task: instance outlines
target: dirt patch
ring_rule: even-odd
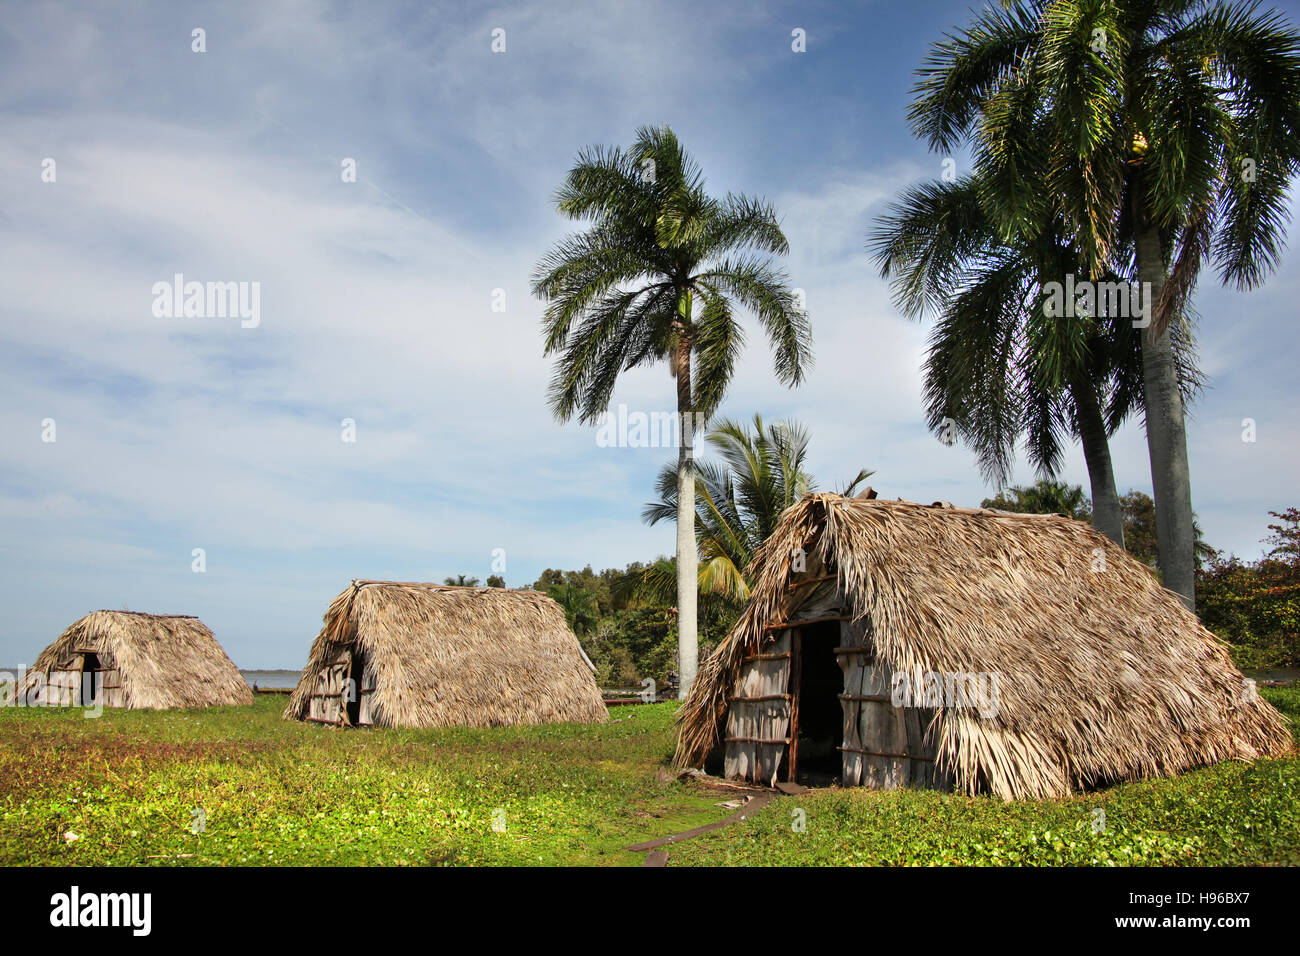
[[[55,738],[47,740],[9,741],[0,752],[0,800],[66,791],[70,788],[93,786],[175,764],[206,761],[247,763],[254,754],[268,749],[264,743],[242,742],[238,745],[222,742],[165,743],[110,737],[98,737],[91,739],[71,740]]]

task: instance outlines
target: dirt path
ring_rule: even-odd
[[[733,824],[740,823],[762,810],[774,799],[784,793],[792,795],[806,791],[802,786],[784,784],[779,786],[779,790],[741,788],[728,784],[724,792],[734,793],[738,791],[747,795],[745,804],[724,819],[686,831],[627,846],[625,850],[632,852],[644,852],[648,854],[642,865],[648,867],[663,867],[667,865],[668,853],[662,848]]]

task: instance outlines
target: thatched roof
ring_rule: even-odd
[[[589,667],[559,605],[548,596],[534,591],[356,580],[332,602],[324,617],[324,625],[312,647],[308,665],[283,715],[290,719],[304,719],[320,672],[356,646],[371,663],[375,682],[370,707],[374,724],[413,727],[472,726],[605,721],[608,715]]]
[[[211,632],[197,617],[98,609],[75,622],[39,655],[23,685],[28,687],[38,674],[64,670],[73,665],[80,670],[79,653],[91,651],[113,664],[118,671],[124,707],[138,709],[165,709],[253,703],[253,692]]]
[[[1000,704],[991,718],[969,708],[940,708],[930,731],[937,735],[938,758],[962,792],[990,791],[1005,798],[1062,796],[1078,788],[1130,778],[1164,775],[1216,761],[1282,755],[1294,746],[1285,722],[1262,698],[1253,698],[1222,644],[1148,570],[1090,525],[1063,517],[1027,515],[816,494],[789,508],[751,566],[752,597],[735,628],[704,664],[679,716],[681,730],[676,758],[679,766],[698,766],[717,745],[728,691],[745,653],[757,653],[767,622],[788,620],[792,550],[800,548],[835,577],[855,619],[867,618],[877,657],[917,682],[927,672],[998,674]]]

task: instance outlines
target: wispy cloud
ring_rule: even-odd
[[[985,494],[968,451],[943,447],[924,430],[919,375],[927,328],[899,317],[865,256],[870,221],[904,184],[937,173],[937,162],[908,136],[902,113],[911,71],[938,30],[967,17],[962,3],[919,21],[900,4],[847,13],[832,5],[738,5],[724,14],[693,5],[361,6],[245,3],[216,9],[45,5],[9,10],[0,31],[0,309],[0,592],[11,612],[0,632],[0,664],[28,660],[66,624],[95,606],[200,613],[242,664],[297,665],[328,601],[352,576],[422,578],[489,573],[492,549],[505,548],[510,583],[531,582],[543,567],[612,566],[672,551],[673,529],[640,524],[664,450],[597,448],[593,430],[551,420],[530,271],[539,255],[571,226],[557,217],[549,199],[579,147],[626,142],[641,123],[671,122],[704,166],[711,188],[763,194],[777,205],[793,249],[785,268],[807,295],[816,335],[817,369],[800,390],[777,386],[761,331],[754,327],[724,415],[802,418],[813,430],[812,469],[827,488],[870,466],[883,495],[977,503]],[[1291,270],[1259,294],[1205,293],[1203,349],[1216,386],[1198,405],[1192,450],[1197,506],[1210,542],[1250,553],[1264,532],[1265,510],[1290,504],[1297,462],[1290,307],[1297,291]],[[261,325],[243,330],[236,318],[155,318],[151,286],[178,273],[195,280],[259,282]],[[661,367],[629,374],[614,399],[645,410],[671,408],[671,380]],[[1148,487],[1143,436],[1132,424],[1115,440],[1120,486]],[[1259,443],[1243,447],[1237,426],[1246,415],[1259,419]],[[789,51],[793,26],[808,29],[809,53]],[[192,28],[206,29],[208,53],[190,52]],[[57,160],[58,182],[40,182],[43,158]],[[490,52],[494,27],[506,29],[507,53]],[[191,572],[192,549],[205,549],[207,572]],[[1081,458],[1072,455],[1065,477],[1085,481]],[[356,160],[358,183],[342,181],[342,160]],[[57,442],[41,442],[43,420],[56,421]],[[343,419],[355,421],[356,442],[343,441]]]

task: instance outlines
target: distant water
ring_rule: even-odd
[[[302,672],[298,670],[251,670],[241,669],[240,673],[251,687],[255,682],[259,687],[268,688],[296,688]],[[0,673],[7,671],[10,676],[15,675],[18,671],[17,667],[4,668],[0,666]]]
[[[1290,668],[1278,668],[1262,670],[1247,670],[1243,672],[1246,676],[1259,681],[1274,681],[1291,682],[1300,681],[1300,669]]]
[[[250,686],[255,684],[262,688],[293,688],[297,686],[302,672],[297,670],[241,670],[240,672]]]

